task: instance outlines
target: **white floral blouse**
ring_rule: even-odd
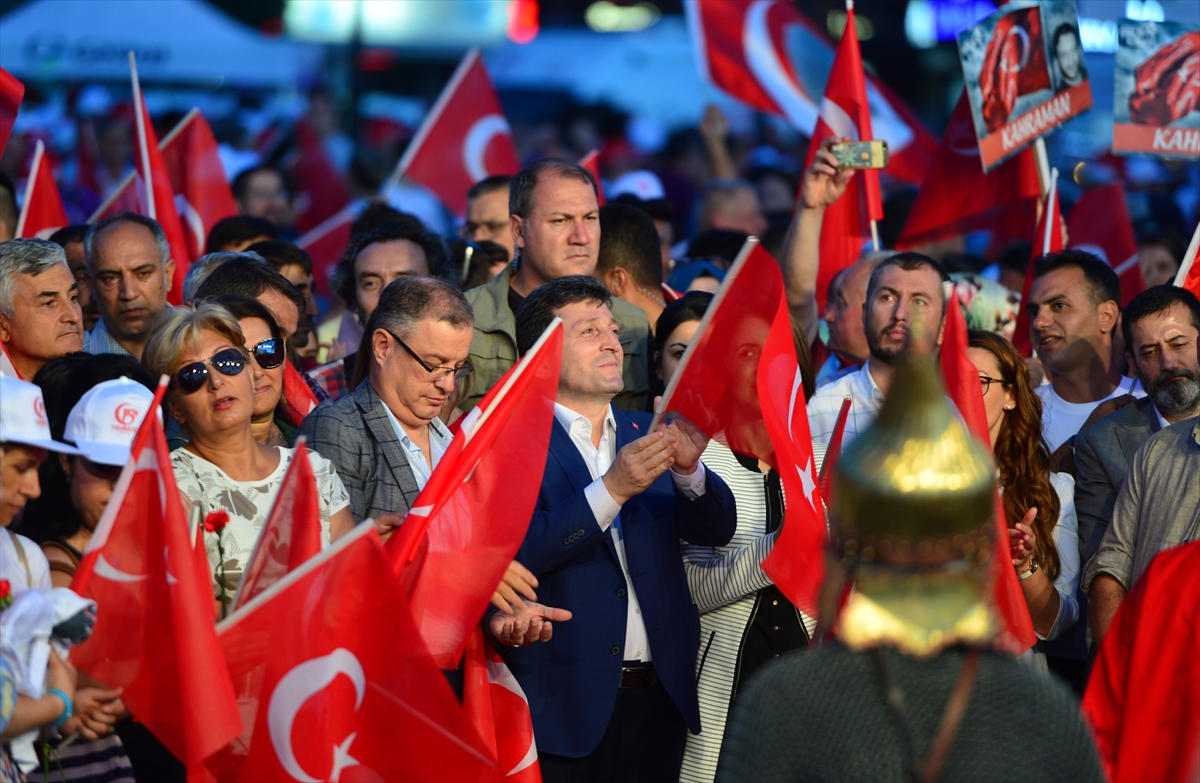
[[[177,484],[181,492],[192,504],[192,521],[201,521],[212,511],[223,510],[228,513],[230,519],[220,534],[225,559],[226,589],[230,597],[236,592],[243,570],[264,527],[294,453],[294,449],[279,447],[281,459],[276,469],[261,481],[235,481],[216,465],[183,448],[175,450],[171,456]],[[318,489],[323,547],[329,544],[330,516],[349,506],[349,495],[331,462],[311,450],[309,454]],[[205,532],[206,553],[213,570],[214,587],[218,587],[217,572],[220,560],[217,544],[217,534]]]

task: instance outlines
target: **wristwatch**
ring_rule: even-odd
[[[1018,580],[1023,581],[1031,577],[1038,569],[1038,562],[1035,555],[1031,560],[1030,569],[1026,572],[1018,575]]]

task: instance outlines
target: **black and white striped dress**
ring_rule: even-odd
[[[725,481],[733,493],[736,503],[738,520],[735,534],[726,546],[717,548],[683,544],[682,550],[689,587],[694,601],[700,610],[701,636],[698,660],[698,694],[702,729],[699,735],[688,734],[680,778],[682,783],[711,783],[714,779],[727,717],[731,702],[739,654],[747,627],[751,620],[757,592],[773,584],[759,565],[773,547],[774,536],[767,531],[766,474],[748,470],[740,464],[731,450],[711,440],[702,457],[703,464]],[[814,456],[818,471],[826,451],[824,445],[814,444]],[[816,621],[800,612],[800,619],[811,638]]]

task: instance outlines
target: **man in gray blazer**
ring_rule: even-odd
[[[411,507],[453,438],[438,416],[446,402],[455,394],[457,385],[472,369],[466,361],[473,333],[473,312],[455,284],[432,277],[407,277],[392,282],[384,290],[366,326],[371,353],[358,359],[370,363],[368,377],[352,393],[337,401],[323,404],[306,417],[299,432],[308,439],[308,446],[333,462],[350,495],[352,512],[356,521],[391,513],[403,515]]]
[[[1076,486],[1075,499],[1079,523],[1080,567],[1084,569],[1095,554],[1112,520],[1115,502],[1135,453],[1151,437],[1166,426],[1200,414],[1200,358],[1197,354],[1197,335],[1200,330],[1200,301],[1186,289],[1166,285],[1149,288],[1133,299],[1123,313],[1123,332],[1129,360],[1148,395],[1081,431],[1075,439]]]

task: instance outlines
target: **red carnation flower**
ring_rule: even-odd
[[[204,531],[211,533],[218,533],[229,523],[229,515],[224,509],[208,513],[203,521]]]

